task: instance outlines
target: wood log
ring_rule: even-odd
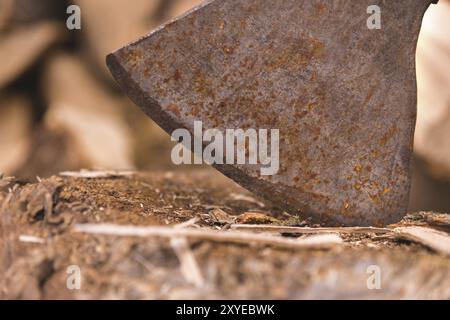
[[[0,33],[0,61],[2,61],[2,66],[0,69],[0,90],[21,75],[53,44],[62,38],[61,27],[56,24],[45,22],[23,26],[6,33]]]
[[[428,165],[429,172],[435,177],[442,180],[450,181],[450,147],[447,140],[450,134],[450,93],[448,89],[450,85],[450,58],[450,38],[447,31],[450,27],[450,1],[442,0],[436,5],[431,7],[425,16],[417,50],[418,97],[418,119],[415,137],[415,151]]]
[[[78,165],[73,164],[76,169],[84,166],[105,169],[112,169],[116,168],[127,169],[134,168],[132,156],[132,142],[129,130],[122,114],[121,95],[118,100],[90,73],[87,66],[78,57],[62,53],[53,55],[49,60],[46,66],[43,81],[44,94],[48,107],[44,120],[45,127],[49,132],[63,133],[67,140],[67,145],[70,145],[70,152],[78,158]]]
[[[45,20],[56,20],[65,14],[65,6],[63,1],[57,0],[0,0],[0,30],[14,28],[20,25],[39,22]]]
[[[32,111],[32,105],[25,97],[17,96],[10,96],[8,97],[0,97],[0,170],[3,174],[10,175],[23,165],[26,160],[29,151],[31,147]]]

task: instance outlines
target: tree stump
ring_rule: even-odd
[[[11,299],[211,299],[450,299],[450,259],[447,250],[450,225],[448,216],[429,213],[412,214],[399,224],[385,229],[349,228],[322,229],[298,217],[293,217],[260,200],[219,174],[201,170],[186,173],[178,172],[141,173],[125,172],[68,172],[40,181],[26,182],[8,178],[0,179],[0,299]],[[431,232],[431,239],[405,237],[403,232],[412,227]],[[442,246],[433,246],[435,234]],[[98,228],[105,232],[87,232]]]

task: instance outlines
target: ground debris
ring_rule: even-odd
[[[281,222],[272,216],[265,213],[255,212],[246,212],[236,218],[236,223],[243,224],[252,224],[256,225],[261,224],[276,224]]]
[[[215,221],[216,222],[220,224],[230,224],[234,222],[236,218],[231,216],[226,212],[223,210],[219,208],[214,208],[216,209],[211,210],[209,214]]]
[[[242,194],[241,199],[254,196],[219,174],[201,170],[187,173],[139,173],[117,177],[108,175],[86,179],[68,176],[57,176],[31,183],[18,182],[7,178],[10,191],[0,190],[0,275],[0,298],[135,299],[309,299],[315,298],[328,299],[450,298],[450,258],[440,250],[427,250],[432,245],[415,240],[399,241],[406,228],[418,227],[425,228],[430,232],[435,224],[426,221],[445,221],[445,217],[428,213],[387,228],[337,228],[305,227],[303,223],[267,204],[263,212],[254,213],[255,202],[237,201],[230,194]],[[367,290],[367,269],[374,264],[382,269],[382,290]],[[69,290],[66,285],[70,266],[79,266],[82,277],[81,290]],[[246,225],[238,224],[238,218],[250,214],[264,215],[264,219],[248,220]]]

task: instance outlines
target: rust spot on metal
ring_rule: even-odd
[[[388,142],[390,140],[398,133],[398,129],[395,125],[394,127],[390,128],[388,132],[385,133],[382,137],[379,142],[381,146],[385,146]]]
[[[181,114],[181,111],[178,105],[174,104],[171,104],[166,107],[166,110],[178,116],[182,115]]]

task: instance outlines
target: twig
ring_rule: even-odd
[[[196,225],[200,220],[200,218],[199,217],[195,217],[185,222],[178,224],[173,227],[178,228],[182,228],[194,227],[198,226]]]
[[[85,170],[81,170],[79,171],[70,171],[60,172],[59,175],[63,177],[67,177],[87,179],[106,178],[115,178],[131,176],[136,174],[136,172],[132,171],[117,171],[113,170],[97,171]]]
[[[74,228],[75,232],[104,235],[117,236],[142,237],[152,237],[175,238],[173,237],[192,238],[202,240],[220,242],[228,242],[244,244],[255,243],[255,244],[277,246],[277,247],[297,249],[302,248],[327,248],[332,247],[343,242],[340,236],[333,234],[325,234],[313,236],[303,239],[287,239],[274,236],[242,232],[235,232],[231,231],[225,232],[221,232],[208,230],[175,228],[167,227],[149,227],[123,226],[107,224],[77,224]]]
[[[367,233],[386,234],[392,232],[392,230],[384,228],[364,227],[348,227],[326,228],[319,228],[297,227],[289,227],[269,225],[250,225],[236,224],[230,226],[231,230],[240,231],[247,231],[263,233],[290,234],[322,234],[326,233],[347,234],[363,234]]]
[[[19,237],[19,241],[21,242],[28,243],[41,244],[45,244],[45,240],[42,238],[33,236],[25,235],[20,235]]]
[[[180,268],[183,275],[187,282],[196,286],[197,287],[202,287],[204,284],[204,280],[197,262],[192,252],[189,244],[186,238],[174,237],[170,241],[172,247],[180,262]]]

